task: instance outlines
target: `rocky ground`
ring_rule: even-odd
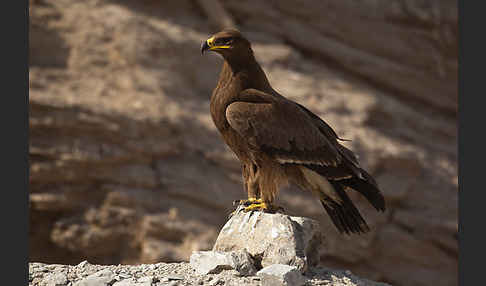
[[[211,25],[199,1],[30,0],[30,86],[30,261],[75,265],[84,260],[99,264],[128,264],[188,261],[192,251],[210,249],[232,208],[232,200],[243,198],[239,166],[234,156],[223,144],[209,116],[209,96],[216,83],[221,61],[217,56],[200,56],[200,43],[218,29]],[[339,136],[353,140],[345,144],[359,155],[361,164],[376,178],[386,197],[387,212],[379,215],[356,194],[350,194],[373,231],[367,235],[347,237],[337,233],[320,205],[312,196],[293,187],[282,190],[279,203],[291,214],[317,219],[328,239],[328,251],[320,258],[326,266],[349,270],[364,277],[397,285],[457,285],[457,38],[457,1],[388,0],[384,1],[306,1],[296,6],[294,1],[221,1],[229,15],[254,44],[254,50],[275,90],[307,107],[331,124]]]
[[[274,286],[333,285],[389,286],[388,284],[375,282],[360,278],[352,274],[349,270],[343,271],[326,268],[319,265],[319,254],[325,250],[325,237],[322,233],[317,221],[307,218],[290,216],[280,213],[245,212],[241,204],[220,232],[212,250],[192,252],[189,263],[163,263],[135,265],[92,265],[86,261],[74,266],[70,265],[29,263],[29,284],[43,286],[121,286],[204,285],[251,285]]]
[[[29,285],[37,286],[160,286],[225,285],[243,285],[258,286],[263,285],[259,275],[247,276],[240,276],[236,270],[223,270],[218,273],[212,274],[198,275],[188,263],[165,263],[130,265],[95,265],[84,261],[76,265],[69,265],[34,263],[29,263]],[[305,277],[305,285],[352,286],[386,286],[387,284],[375,282],[353,275],[349,270],[343,271],[326,268],[312,268]]]

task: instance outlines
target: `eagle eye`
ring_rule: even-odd
[[[223,37],[225,38],[220,38],[216,39],[215,44],[218,45],[227,45],[231,44],[232,40],[232,38],[230,37]]]

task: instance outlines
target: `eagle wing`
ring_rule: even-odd
[[[327,136],[313,123],[314,119],[304,110],[293,102],[281,97],[275,97],[254,89],[247,89],[240,94],[239,101],[231,103],[226,109],[226,118],[230,126],[244,138],[246,139],[251,147],[264,152],[282,164],[286,163],[305,164],[320,166],[331,166],[335,168],[341,165],[343,159],[339,149],[334,142],[335,138]]]
[[[226,118],[231,127],[243,137],[254,150],[262,151],[282,164],[298,164],[316,172],[331,182],[335,181],[347,188],[352,189],[362,194],[378,210],[385,210],[385,203],[383,197],[374,179],[360,166],[354,153],[338,142],[338,137],[331,127],[316,115],[304,107],[281,96],[275,96],[253,89],[246,89],[240,93],[238,100],[230,104],[226,109]]]

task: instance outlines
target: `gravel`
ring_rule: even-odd
[[[189,263],[184,262],[178,263],[165,263],[130,265],[95,265],[84,261],[76,265],[46,264],[34,262],[29,264],[29,286],[45,286],[49,285],[64,286],[91,285],[124,286],[157,286],[222,285],[263,285],[261,277],[256,276],[241,276],[237,270],[223,270],[219,273],[202,275],[196,273]],[[335,286],[339,285],[348,286],[385,286],[389,284],[375,282],[360,278],[354,275],[349,271],[334,270],[326,268],[310,268],[305,277],[305,285],[324,285]],[[111,279],[95,279],[106,277]]]

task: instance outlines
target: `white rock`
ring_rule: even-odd
[[[262,286],[287,286],[285,285],[293,286],[297,286],[304,285],[306,281],[305,277],[304,277],[296,266],[292,266],[280,264],[275,264],[266,267],[257,272],[257,276],[261,277]]]
[[[53,274],[49,274],[45,279],[45,285],[48,286],[63,286],[67,285],[67,277],[65,274],[61,273],[51,273]]]
[[[115,276],[112,271],[108,270],[109,269],[104,269],[93,274],[75,283],[74,286],[105,286],[109,285],[113,282],[115,281]]]
[[[132,278],[132,275],[124,273],[119,273],[116,277],[117,280],[121,280],[125,279]]]
[[[185,279],[181,276],[174,275],[170,275],[166,277],[167,281],[176,280],[183,280]]]
[[[124,279],[126,280],[119,281],[114,283],[113,286],[138,286],[138,284],[132,279]]]
[[[192,254],[190,258],[190,265],[195,269],[198,274],[203,275],[211,273],[218,273],[223,270],[227,270],[234,269],[244,276],[252,275],[256,273],[256,269],[250,256],[246,250],[241,250],[239,251],[224,252],[206,251],[197,251]]]
[[[190,259],[190,265],[195,269],[197,274],[204,275],[211,273],[217,273],[225,269],[232,269],[230,260],[226,254],[221,252],[207,251],[196,251],[191,254]]]
[[[274,264],[284,264],[296,266],[300,271],[305,272],[309,266],[313,266],[319,263],[324,238],[320,230],[320,227],[317,221],[307,218],[290,216],[278,213],[274,214],[259,212],[243,212],[240,207],[221,230],[212,251],[232,251],[245,249],[254,259],[256,257],[261,258],[261,265],[264,267]]]
[[[142,277],[137,280],[137,282],[141,283],[145,282],[149,282],[150,283],[154,282],[154,277],[152,276],[144,276],[146,277]]]
[[[81,268],[85,266],[85,265],[89,265],[89,262],[86,260],[85,260],[81,262],[76,266],[80,268]]]

